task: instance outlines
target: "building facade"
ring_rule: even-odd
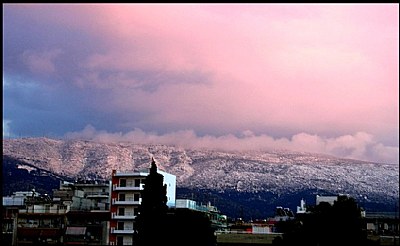
[[[109,237],[110,213],[110,198],[111,182],[98,180],[87,180],[83,181],[78,181],[74,183],[64,181],[60,182],[60,188],[57,190],[53,190],[54,197],[53,201],[60,201],[64,204],[68,205],[69,210],[66,214],[66,227],[64,231],[64,245],[107,245]]]
[[[36,245],[40,244],[53,245],[104,245],[108,244],[109,234],[109,227],[111,215],[109,209],[110,200],[109,196],[110,192],[110,182],[105,182],[103,185],[98,182],[78,184],[62,181],[59,189],[53,190],[53,198],[47,195],[43,195],[33,190],[16,192],[11,196],[3,197],[2,208],[3,217],[2,226],[2,243],[5,245]]]
[[[111,211],[110,231],[109,242],[112,245],[133,245],[133,240],[135,219],[139,212],[139,207],[142,201],[141,194],[144,188],[144,181],[150,172],[150,168],[145,170],[129,172],[118,172],[113,169],[111,183],[112,183],[110,211]],[[176,181],[176,176],[159,170],[156,171],[164,176],[164,184],[167,188],[167,206],[171,207],[175,207]]]
[[[63,243],[64,232],[67,224],[66,215],[68,211],[69,207],[65,205],[60,201],[55,202],[50,198],[51,197],[33,194],[33,196],[29,197],[25,200],[25,207],[19,209],[17,223],[16,245],[28,245],[49,244],[58,245]]]

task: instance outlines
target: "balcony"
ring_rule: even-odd
[[[109,196],[109,192],[86,192],[85,194],[87,198],[108,198]]]
[[[139,186],[135,186],[134,182],[127,182],[126,186],[122,186],[114,184],[113,187],[113,191],[140,191],[144,189],[144,185],[142,182]]]
[[[114,198],[112,200],[112,204],[115,205],[140,205],[142,201],[142,198],[139,198],[139,200],[134,200],[134,198],[127,198],[124,200],[118,200]]]
[[[136,217],[133,212],[128,212],[124,214],[123,215],[114,213],[112,213],[112,219],[116,219],[125,220],[123,219],[130,220],[134,220]]]
[[[134,232],[134,231],[133,227],[124,227],[123,229],[121,228],[122,229],[119,228],[111,227],[111,233],[114,234],[133,234]]]

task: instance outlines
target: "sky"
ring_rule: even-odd
[[[188,148],[207,148],[223,150],[286,150],[329,154],[339,157],[386,163],[399,164],[399,4],[3,4],[3,138],[42,137],[104,141],[127,141],[146,144],[165,144]]]

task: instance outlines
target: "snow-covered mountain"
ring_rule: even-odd
[[[141,145],[130,143],[105,143],[77,140],[59,140],[44,138],[24,138],[22,139],[3,139],[3,155],[14,158],[59,175],[75,178],[97,178],[110,179],[112,170],[127,171],[150,167],[151,157],[154,157],[159,168],[177,176],[177,187],[183,188],[214,191],[219,193],[230,192],[236,192],[258,194],[264,194],[268,193],[278,197],[290,193],[309,191],[336,194],[340,193],[348,194],[362,201],[393,203],[399,199],[399,166],[395,165],[374,163],[347,159],[341,159],[325,155],[282,151],[260,152],[222,152],[207,150],[192,150],[162,145]]]

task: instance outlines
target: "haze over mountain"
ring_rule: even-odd
[[[292,206],[299,203],[299,196],[307,195],[309,199],[317,194],[348,194],[355,198],[362,204],[372,204],[390,207],[399,199],[399,166],[346,159],[341,159],[330,156],[317,154],[282,151],[260,152],[221,152],[209,150],[202,150],[186,149],[163,145],[140,145],[126,142],[122,143],[106,143],[78,140],[58,140],[46,138],[25,138],[21,139],[3,139],[3,155],[32,165],[20,165],[20,168],[30,169],[36,167],[64,177],[91,179],[95,178],[110,179],[112,170],[127,171],[149,167],[151,158],[154,157],[159,168],[177,176],[177,189],[187,189],[189,193],[195,191],[205,191],[222,196],[229,194],[232,200],[235,196],[247,197],[246,203],[259,203],[261,207],[266,205],[278,205],[279,198],[286,197],[283,201],[290,201]],[[309,200],[309,205],[314,202]]]

